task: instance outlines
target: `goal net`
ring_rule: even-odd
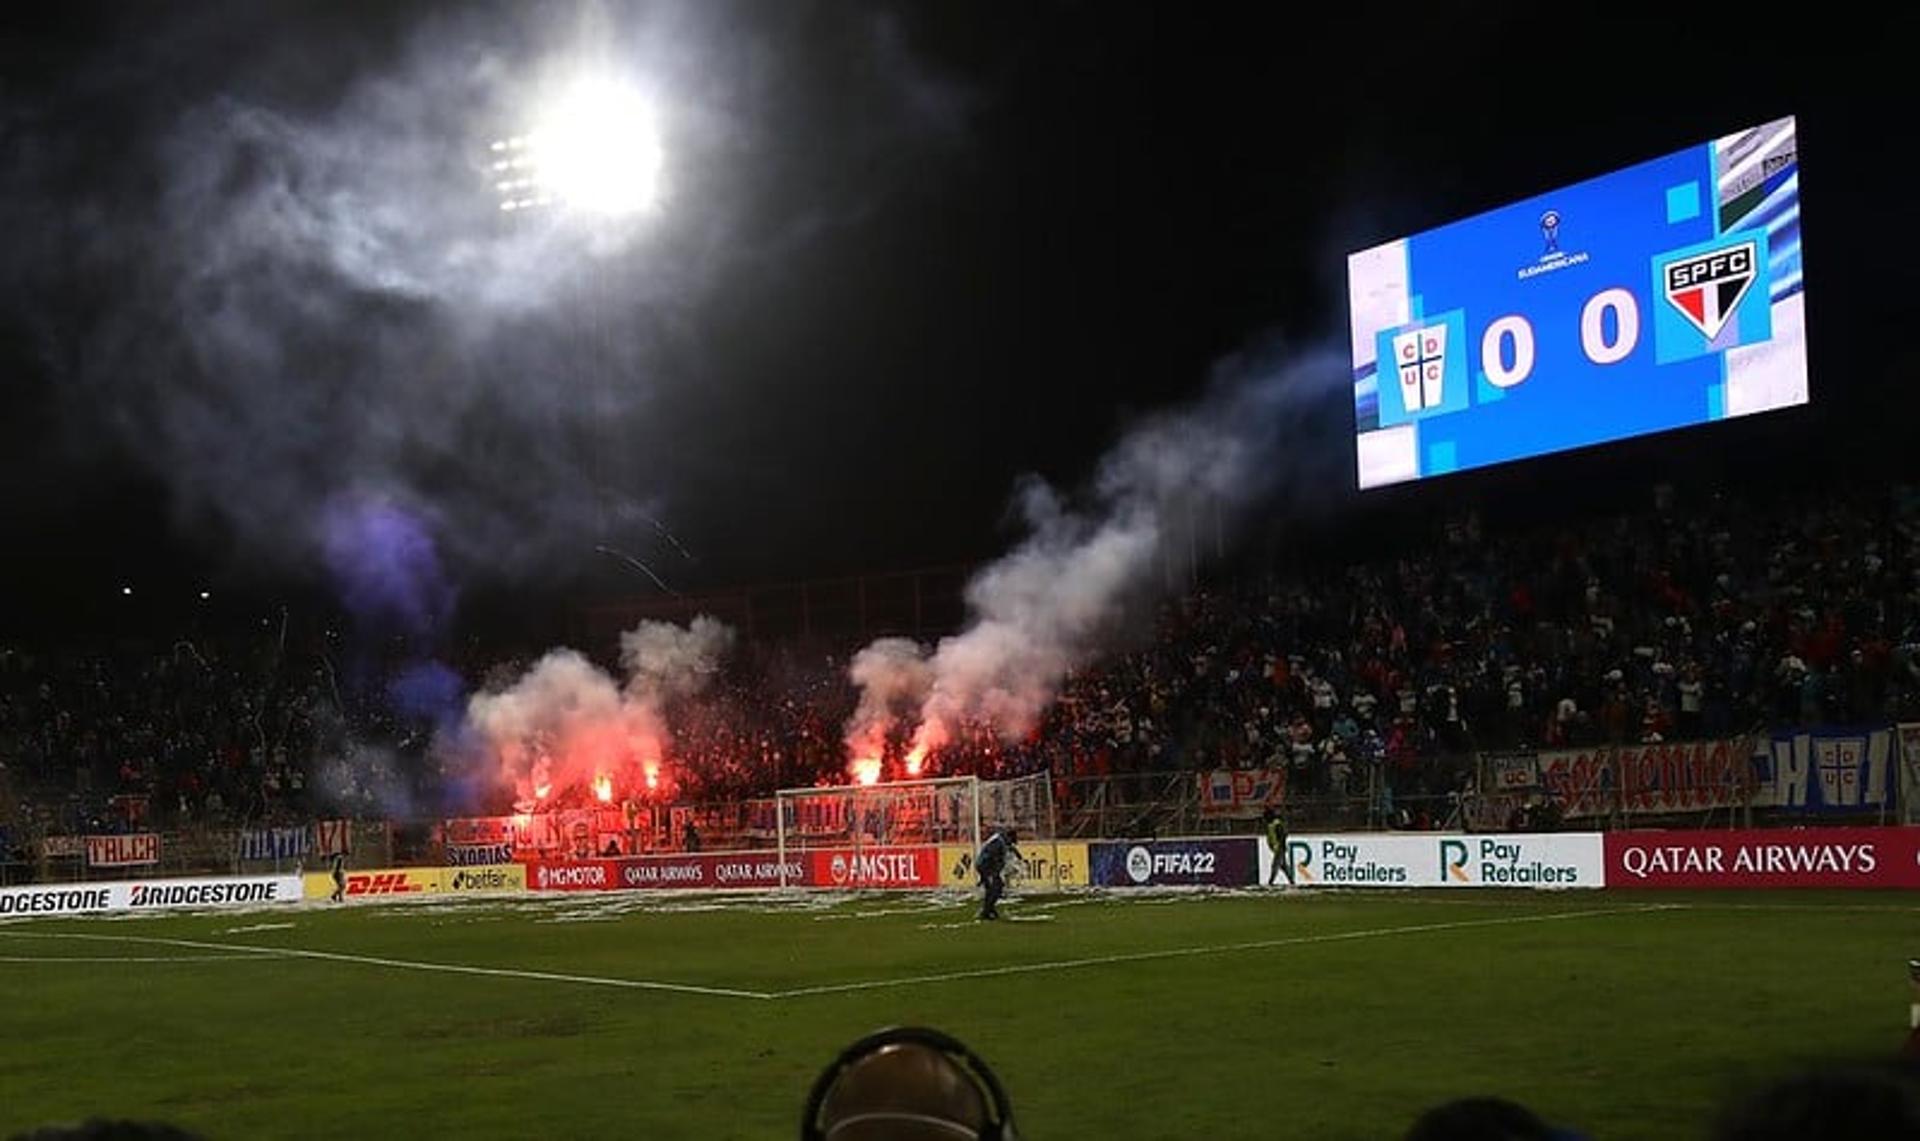
[[[972,776],[858,785],[785,789],[776,793],[778,842],[783,878],[795,859],[804,867],[810,852],[827,850],[857,854],[876,849],[906,849],[957,846],[971,853],[997,828],[1014,827],[1022,845],[1052,841],[1055,826],[1050,781],[1045,773],[1006,781],[983,781]]]

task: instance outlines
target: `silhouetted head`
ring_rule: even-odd
[[[1476,1097],[1455,1100],[1430,1109],[1418,1118],[1406,1136],[1406,1141],[1554,1141],[1567,1135],[1558,1132],[1525,1107],[1508,1100],[1490,1097]]]
[[[1011,1110],[1001,1086],[984,1061],[961,1043],[940,1032],[923,1028],[905,1027],[882,1031],[854,1043],[820,1075],[809,1097],[802,1126],[802,1141],[1014,1141]]]
[[[1891,1141],[1898,1139],[1920,1139],[1920,1072],[1910,1063],[1827,1066],[1774,1080],[1725,1108],[1713,1136],[1719,1141],[1784,1141],[1816,1137],[1833,1141]]]
[[[9,1141],[202,1141],[199,1136],[167,1123],[95,1118],[77,1124],[45,1126],[12,1135]]]

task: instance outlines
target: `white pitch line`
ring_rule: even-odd
[[[785,999],[962,980],[1116,964],[1385,937],[1408,934],[1641,913],[1667,909],[1670,905],[1655,904],[1626,908],[1611,908],[1376,928],[1344,932],[1306,935],[1206,946],[1118,954],[939,973],[927,975],[795,988],[772,993],[771,998]]]
[[[244,955],[225,954],[221,955],[123,956],[0,956],[0,963],[15,964],[70,964],[93,963],[124,964],[149,963],[226,962],[246,959]]]
[[[1913,914],[1920,911],[1920,906],[1904,905],[1790,904],[1741,903],[1708,901],[1682,901],[1657,905],[1664,910],[1711,911],[1758,911],[1804,913],[1885,914]]]
[[[1677,910],[1684,904],[1652,903],[1630,907],[1597,909],[1396,926],[1080,958],[816,986],[768,992],[677,983],[395,959],[310,950],[142,936],[0,931],[0,937],[39,939],[68,939],[144,944],[239,953],[219,957],[233,960],[247,955],[341,962],[427,972],[515,978],[617,988],[768,1001],[1096,966],[1339,942],[1410,934]]]
[[[96,935],[74,933],[36,934],[0,932],[11,937],[54,939],[63,938],[173,946],[194,949],[242,952],[254,955],[342,962],[386,967],[394,969],[562,982],[615,988],[761,1000],[772,999],[773,995],[765,992],[659,981],[615,978],[509,968],[502,968],[396,959],[293,948],[269,947],[140,936]]]

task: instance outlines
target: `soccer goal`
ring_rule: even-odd
[[[807,866],[812,852],[828,850],[855,856],[876,849],[905,849],[959,846],[972,853],[995,828],[1014,827],[1022,841],[1051,841],[1055,826],[1050,780],[1045,773],[1004,781],[984,781],[972,776],[857,785],[784,789],[776,792],[778,845],[783,886],[789,884],[791,868]]]

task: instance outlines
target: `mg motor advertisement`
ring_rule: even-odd
[[[1612,888],[1920,888],[1920,829],[1864,827],[1713,831],[1633,831],[1608,833],[1605,838],[1607,885]]]
[[[616,890],[624,886],[620,876],[620,865],[614,860],[591,860],[576,862],[541,862],[528,864],[526,872],[527,888],[536,891],[599,891]]]

